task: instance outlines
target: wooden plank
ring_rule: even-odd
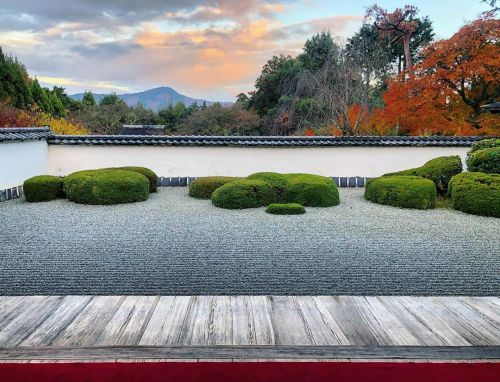
[[[183,346],[167,347],[149,346],[119,347],[16,347],[0,348],[0,360],[52,360],[97,361],[105,359],[142,360],[181,360],[188,359],[193,360],[208,359],[212,360],[227,359],[284,360],[333,360],[337,359],[388,360],[482,360],[500,360],[500,346],[442,346],[434,347],[412,346]]]
[[[304,320],[296,302],[292,296],[288,297],[284,296],[269,296],[270,306],[270,312],[273,328],[275,335],[275,345],[313,345],[314,341],[310,328]]]
[[[425,323],[417,316],[396,301],[394,297],[380,296],[374,296],[373,298],[377,299],[390,312],[404,322],[406,329],[411,332],[414,337],[418,339],[419,343],[423,346],[443,346],[447,344],[446,339],[442,338],[438,333],[431,328],[427,327]]]
[[[253,327],[255,335],[255,345],[275,345],[275,335],[271,318],[270,313],[271,308],[269,298],[265,296],[250,296],[245,298],[248,303],[248,308],[251,312],[253,319]]]
[[[14,298],[15,299],[8,298],[7,303],[4,307],[0,313],[0,331],[9,324],[11,320],[28,310],[32,310],[40,303],[47,299],[47,296],[22,296],[24,297]]]
[[[49,296],[37,303],[39,301],[34,300],[32,304],[9,322],[0,332],[0,342],[1,346],[13,346],[19,344],[35,330],[53,311],[59,305],[63,297]]]
[[[415,297],[399,296],[393,298],[395,303],[399,303],[430,329],[434,333],[445,341],[446,345],[453,346],[468,346],[472,344],[464,338],[452,328],[447,321],[436,312],[437,307],[432,304],[430,300],[420,299]]]
[[[301,310],[303,320],[305,320],[310,328],[315,345],[347,345],[349,344],[343,333],[331,316],[331,315],[321,302],[317,299],[311,296],[299,296],[295,298]]]
[[[435,304],[438,313],[442,318],[446,320],[451,327],[464,338],[473,345],[478,346],[483,346],[494,345],[500,343],[500,330],[496,327],[470,309],[465,305],[453,298],[445,297],[432,297],[431,299]]]
[[[59,335],[76,317],[87,305],[91,301],[92,297],[90,296],[65,296],[59,305],[49,317],[24,340],[19,346],[50,346],[55,337]]]
[[[344,335],[349,340],[350,344],[362,346],[372,346],[388,344],[390,340],[372,320],[370,316],[367,316],[367,313],[358,307],[358,302],[350,296],[319,296],[318,299],[323,303],[337,323],[341,331]]]
[[[189,319],[193,316],[192,312],[197,306],[197,297],[183,296],[162,296],[159,301],[153,314],[139,343],[141,345],[176,345],[185,344],[185,337],[188,330],[186,327],[189,326]]]
[[[121,346],[130,346],[137,345],[143,334],[159,298],[154,296],[127,296],[114,315],[108,323],[96,341],[94,345]]]
[[[53,340],[54,346],[90,346],[94,344],[108,322],[113,316],[125,297],[123,296],[95,296],[70,325]]]
[[[488,299],[479,297],[459,297],[458,300],[462,303],[466,305],[480,316],[489,321],[493,325],[497,328],[500,326],[500,306],[496,305]]]
[[[404,324],[404,320],[405,316],[401,316],[397,317],[390,312],[376,297],[362,297],[362,301],[366,302],[366,309],[371,312],[372,318],[385,333],[390,340],[390,345],[423,345],[411,332]]]

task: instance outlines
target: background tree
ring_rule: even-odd
[[[48,93],[41,86],[36,78],[31,81],[30,88],[31,93],[33,101],[41,110],[47,113],[52,113],[52,106],[49,97]]]
[[[96,105],[96,102],[92,92],[88,91],[85,91],[81,102],[82,102],[83,105],[88,106],[92,106]]]
[[[415,19],[415,17],[419,10],[415,6],[407,5],[403,8],[398,8],[391,13],[375,4],[369,8],[364,19],[368,21],[373,20],[373,25],[380,31],[382,36],[388,36],[391,44],[395,44],[401,41],[404,52],[406,69],[410,71],[412,70],[412,57],[410,49],[410,44],[412,36],[418,25]]]

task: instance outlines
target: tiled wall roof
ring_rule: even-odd
[[[25,128],[0,128],[0,142],[22,141],[39,140],[45,140],[54,135],[53,134],[48,127],[44,127],[36,128],[27,127]]]
[[[482,138],[478,137],[458,137],[454,136],[446,137],[377,137],[369,136],[347,137],[304,137],[300,136],[286,137],[256,136],[137,136],[118,135],[106,136],[101,135],[87,136],[56,136],[49,140],[49,144],[80,145],[144,145],[167,146],[227,146],[270,147],[304,147],[313,146],[317,147],[342,146],[468,146]]]
[[[46,139],[49,144],[62,145],[142,145],[165,146],[234,146],[257,147],[308,147],[353,146],[469,146],[476,141],[482,139],[481,137],[438,136],[424,137],[384,136],[380,137],[372,136],[341,137],[321,136],[308,137],[302,136],[176,136],[119,135],[82,135],[78,136],[66,135],[54,135],[48,127],[38,127],[36,128],[0,128],[0,142],[38,140]]]

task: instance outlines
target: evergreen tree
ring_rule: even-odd
[[[12,106],[20,108],[26,108],[33,102],[28,84],[28,76],[25,67],[17,61],[18,60],[6,55],[5,56],[0,46],[0,99],[6,100]]]
[[[31,93],[33,98],[33,102],[43,111],[47,113],[52,113],[52,106],[48,95],[45,89],[41,87],[37,79],[31,80]]]
[[[56,94],[56,93],[52,92],[51,94],[50,92],[50,101],[52,108],[52,114],[56,117],[64,117],[66,116],[66,112],[63,104]]]
[[[125,101],[120,98],[119,98],[117,94],[113,92],[113,93],[105,95],[100,101],[98,105],[103,106],[109,105],[107,106],[114,105],[126,105]]]
[[[95,106],[96,104],[96,102],[92,92],[90,91],[85,91],[83,96],[82,101],[83,105],[90,106]]]

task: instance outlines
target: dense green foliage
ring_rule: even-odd
[[[500,174],[500,146],[496,147],[487,148],[475,151],[470,154],[467,159],[467,164],[468,170],[472,172],[476,172],[493,173]]]
[[[210,177],[202,177],[198,178],[189,185],[189,195],[192,197],[202,199],[210,199],[214,191],[221,186],[227,183],[240,179],[241,178],[233,177],[214,176]]]
[[[212,195],[212,200],[216,206],[227,208],[246,208],[262,206],[273,202],[284,203],[297,203],[304,206],[319,207],[325,207],[339,205],[339,194],[336,186],[331,179],[317,175],[307,174],[282,174],[270,172],[254,173],[245,179],[234,182],[230,182],[216,189]],[[266,193],[268,197],[260,197]]]
[[[436,188],[434,184],[431,180],[415,176],[392,176],[388,177],[383,177],[372,179],[368,181],[365,190],[365,198],[370,201],[381,204],[404,208],[425,209],[435,208],[436,199]]]
[[[120,169],[100,169],[94,170],[78,171],[67,176],[64,181],[64,189],[69,200],[77,203],[86,204],[106,205],[135,202],[147,200],[149,193],[150,184],[147,177],[139,173]]]
[[[340,202],[339,195],[337,187],[330,178],[308,174],[287,174],[287,184],[285,187],[283,195],[283,200],[289,203],[298,203],[304,206],[317,207],[328,207],[338,205]]]
[[[275,203],[268,205],[265,211],[268,213],[272,214],[283,215],[292,215],[303,214],[306,212],[304,207],[301,205],[297,203]]]
[[[158,177],[155,172],[147,168],[143,167],[132,166],[129,166],[125,167],[121,167],[117,168],[120,169],[139,173],[147,177],[149,182],[149,190],[152,194],[153,193],[157,191],[158,183]]]
[[[446,195],[448,188],[448,183],[453,176],[462,172],[462,163],[459,156],[450,156],[446,157],[440,157],[430,160],[420,167],[387,174],[382,176],[417,176],[426,178],[431,180],[435,183],[437,190],[441,195]]]
[[[64,196],[63,187],[63,179],[59,177],[46,175],[32,177],[26,180],[23,185],[23,190],[25,197],[28,202],[36,202],[49,201]]]
[[[477,172],[464,172],[453,177],[450,183],[450,191],[454,209],[467,213],[486,216],[500,217],[500,175],[496,174],[488,174]]]
[[[218,207],[229,209],[235,209],[254,208],[268,205],[277,201],[277,197],[275,189],[266,181],[245,179],[243,180],[237,180],[223,185],[214,191],[211,198],[213,204]]]
[[[485,139],[475,142],[472,146],[470,152],[469,150],[469,154],[479,150],[488,149],[486,148],[500,147],[500,138],[493,138],[489,139]]]

